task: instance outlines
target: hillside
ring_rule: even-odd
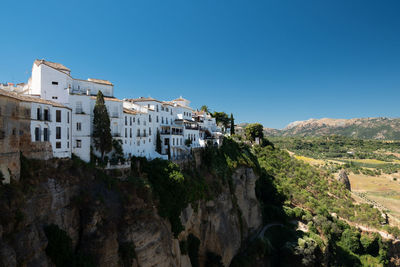
[[[311,119],[304,121],[296,121],[291,123],[281,130],[266,128],[264,129],[266,136],[314,136],[335,135],[339,135],[356,138],[367,139],[394,140],[400,140],[400,118],[385,118],[381,117],[379,118],[365,118],[343,119],[332,119],[328,118],[318,119]]]
[[[382,238],[377,231],[387,231],[397,238],[400,234],[397,228],[392,228],[385,224],[379,211],[371,206],[354,203],[349,191],[326,172],[319,170],[292,157],[286,152],[272,145],[251,147],[225,138],[221,148],[209,147],[195,152],[191,161],[179,165],[160,159],[148,161],[144,158],[133,158],[132,168],[122,173],[118,171],[105,171],[76,158],[63,160],[35,161],[22,158],[21,181],[0,186],[0,266],[234,266],[382,266],[392,263],[399,248],[397,243]],[[357,229],[358,226],[371,227],[372,233]]]

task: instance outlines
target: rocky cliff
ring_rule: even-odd
[[[75,255],[77,261],[86,262],[86,266],[191,266],[191,262],[187,251],[181,251],[190,234],[199,239],[198,257],[200,266],[204,265],[210,252],[220,257],[222,263],[227,267],[244,240],[261,227],[262,222],[260,207],[255,195],[255,183],[258,177],[250,167],[238,167],[233,173],[232,177],[233,190],[227,187],[212,199],[202,200],[190,204],[182,211],[180,218],[184,229],[176,238],[168,220],[159,216],[157,204],[146,185],[138,185],[107,176],[96,170],[83,166],[77,166],[72,160],[54,160],[52,161],[31,163],[28,170],[23,170],[20,183],[2,186],[0,193],[1,200],[0,205],[0,266],[55,266],[54,262],[49,256],[49,233],[45,230],[48,225],[57,225],[70,238],[72,250],[69,255]],[[54,238],[55,242],[61,239],[59,235]]]

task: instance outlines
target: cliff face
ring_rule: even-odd
[[[68,172],[59,173],[30,182],[29,187],[22,189],[12,185],[2,189],[0,208],[1,215],[0,236],[0,266],[55,266],[45,252],[49,240],[44,231],[46,225],[55,224],[71,237],[73,249],[81,251],[90,256],[96,266],[122,266],[121,253],[122,244],[133,242],[135,255],[132,266],[191,266],[189,257],[181,253],[179,241],[187,240],[189,234],[195,235],[200,241],[199,252],[199,265],[204,265],[208,251],[221,256],[223,264],[227,266],[238,251],[243,240],[262,226],[261,212],[255,194],[255,184],[257,177],[251,168],[239,167],[232,176],[234,195],[227,187],[213,200],[197,202],[194,208],[191,204],[181,213],[181,220],[185,230],[179,234],[178,238],[174,238],[169,221],[160,217],[152,200],[141,196],[140,192],[129,188],[121,187],[116,190],[109,190],[110,182],[99,182],[90,172],[78,173],[69,166]],[[125,192],[123,198],[118,192]]]

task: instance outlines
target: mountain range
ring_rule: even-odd
[[[291,123],[282,129],[264,128],[264,134],[267,136],[312,136],[335,135],[340,135],[348,137],[367,139],[394,140],[400,140],[400,118],[394,118],[379,117],[375,118],[365,118],[343,119],[321,118],[323,119],[311,119],[303,121],[296,121]]]

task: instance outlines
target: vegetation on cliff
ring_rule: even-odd
[[[378,210],[367,204],[354,204],[349,192],[344,186],[336,181],[330,174],[294,158],[285,151],[270,145],[254,146],[253,153],[257,156],[261,171],[261,175],[256,188],[258,198],[262,204],[265,228],[263,233],[249,243],[246,249],[234,259],[232,266],[251,266],[264,261],[268,262],[274,266],[283,266],[298,265],[311,266],[322,264],[330,266],[339,266],[384,265],[388,262],[387,251],[387,246],[379,234],[366,234],[350,225],[363,225],[383,230],[385,221]],[[303,225],[303,232],[295,229],[299,223]]]

